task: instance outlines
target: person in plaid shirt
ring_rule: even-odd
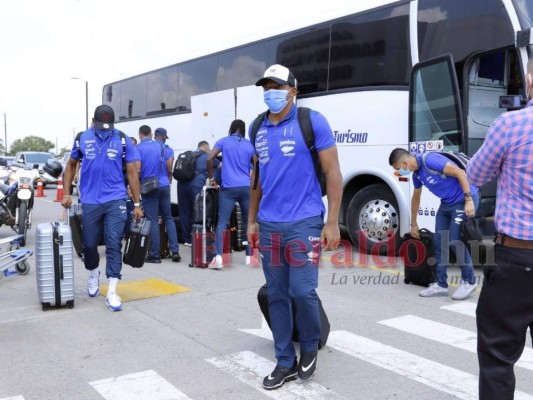
[[[527,326],[533,327],[533,111],[533,100],[529,100],[525,108],[521,110],[504,113],[493,122],[482,146],[470,160],[467,170],[467,177],[472,184],[481,185],[498,176],[495,222],[497,233],[495,241],[495,265],[486,265],[484,271],[484,280],[477,307],[476,316],[478,335],[477,349],[480,370],[479,385],[479,396],[480,400],[493,399],[503,400],[513,399],[515,386],[514,365],[521,355],[525,345]],[[528,62],[528,73],[526,79],[528,98],[533,96],[533,58]]]

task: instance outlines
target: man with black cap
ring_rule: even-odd
[[[310,151],[306,144],[298,122],[298,110],[294,103],[298,92],[296,79],[289,69],[277,63],[266,70],[263,77],[257,81],[256,86],[262,86],[268,111],[262,118],[253,142],[256,153],[250,200],[248,227],[248,239],[253,248],[259,246],[268,291],[269,309],[277,362],[275,369],[263,380],[263,387],[270,390],[279,388],[287,381],[296,379],[296,375],[303,380],[311,379],[316,370],[319,335],[321,331],[318,298],[315,290],[318,284],[318,264],[322,245],[326,251],[336,248],[340,240],[338,217],[342,192],[342,181],[335,142],[330,126],[324,116],[311,109],[310,117],[320,164],[325,174],[328,205],[328,215],[324,224],[325,209],[322,199],[321,187],[314,166]],[[291,297],[296,307],[296,317],[294,322],[298,327],[301,352],[298,364],[292,340],[293,324],[291,306]],[[259,177],[257,187],[253,183],[258,172]]]
[[[177,262],[181,260],[176,229],[174,221],[172,217],[170,199],[170,190],[171,174],[173,162],[173,150],[163,144],[167,137],[167,131],[163,128],[157,128],[155,131],[155,140],[152,139],[151,128],[146,125],[142,125],[139,130],[140,143],[136,147],[137,156],[140,166],[140,177],[141,181],[147,178],[157,176],[159,184],[159,189],[153,193],[148,195],[143,195],[142,201],[145,214],[148,219],[152,221],[152,228],[150,250],[149,254],[145,261],[149,263],[161,263],[160,244],[160,234],[158,220],[160,215],[165,224],[169,240],[169,244],[172,255],[172,261]]]
[[[89,297],[96,297],[99,293],[99,263],[100,259],[97,247],[103,236],[106,247],[106,274],[109,281],[106,303],[110,310],[119,311],[123,309],[122,301],[116,291],[118,281],[121,277],[122,259],[122,243],[127,217],[126,206],[127,192],[124,177],[123,166],[125,162],[127,177],[134,201],[134,218],[137,219],[143,216],[140,204],[139,181],[135,161],[134,149],[129,138],[114,127],[115,118],[113,109],[106,105],[96,107],[92,126],[77,136],[64,172],[64,194],[62,204],[65,208],[71,208],[72,200],[69,194],[78,164],[82,161],[80,173],[83,177],[80,182],[80,194],[82,210],[84,265],[89,272],[88,293]]]

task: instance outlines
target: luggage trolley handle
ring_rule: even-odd
[[[209,179],[207,178],[205,184],[202,189],[203,194],[202,227],[202,263],[205,264],[207,263],[207,255],[205,250],[207,245],[206,237],[207,231],[207,220],[206,222],[207,214],[206,208],[207,204],[207,190],[214,190],[218,188],[209,185]]]

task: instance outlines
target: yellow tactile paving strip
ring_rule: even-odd
[[[124,302],[150,298],[168,295],[190,291],[190,288],[159,279],[151,278],[150,279],[128,282],[119,282],[117,289],[118,294]],[[108,285],[100,285],[100,295],[105,296],[107,295]]]

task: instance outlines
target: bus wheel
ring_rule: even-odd
[[[346,219],[350,237],[353,243],[358,246],[359,251],[371,254],[376,254],[393,256],[397,254],[400,245],[399,224],[399,215],[397,203],[393,194],[388,187],[382,184],[374,184],[368,186],[357,192],[350,202],[348,207]]]

